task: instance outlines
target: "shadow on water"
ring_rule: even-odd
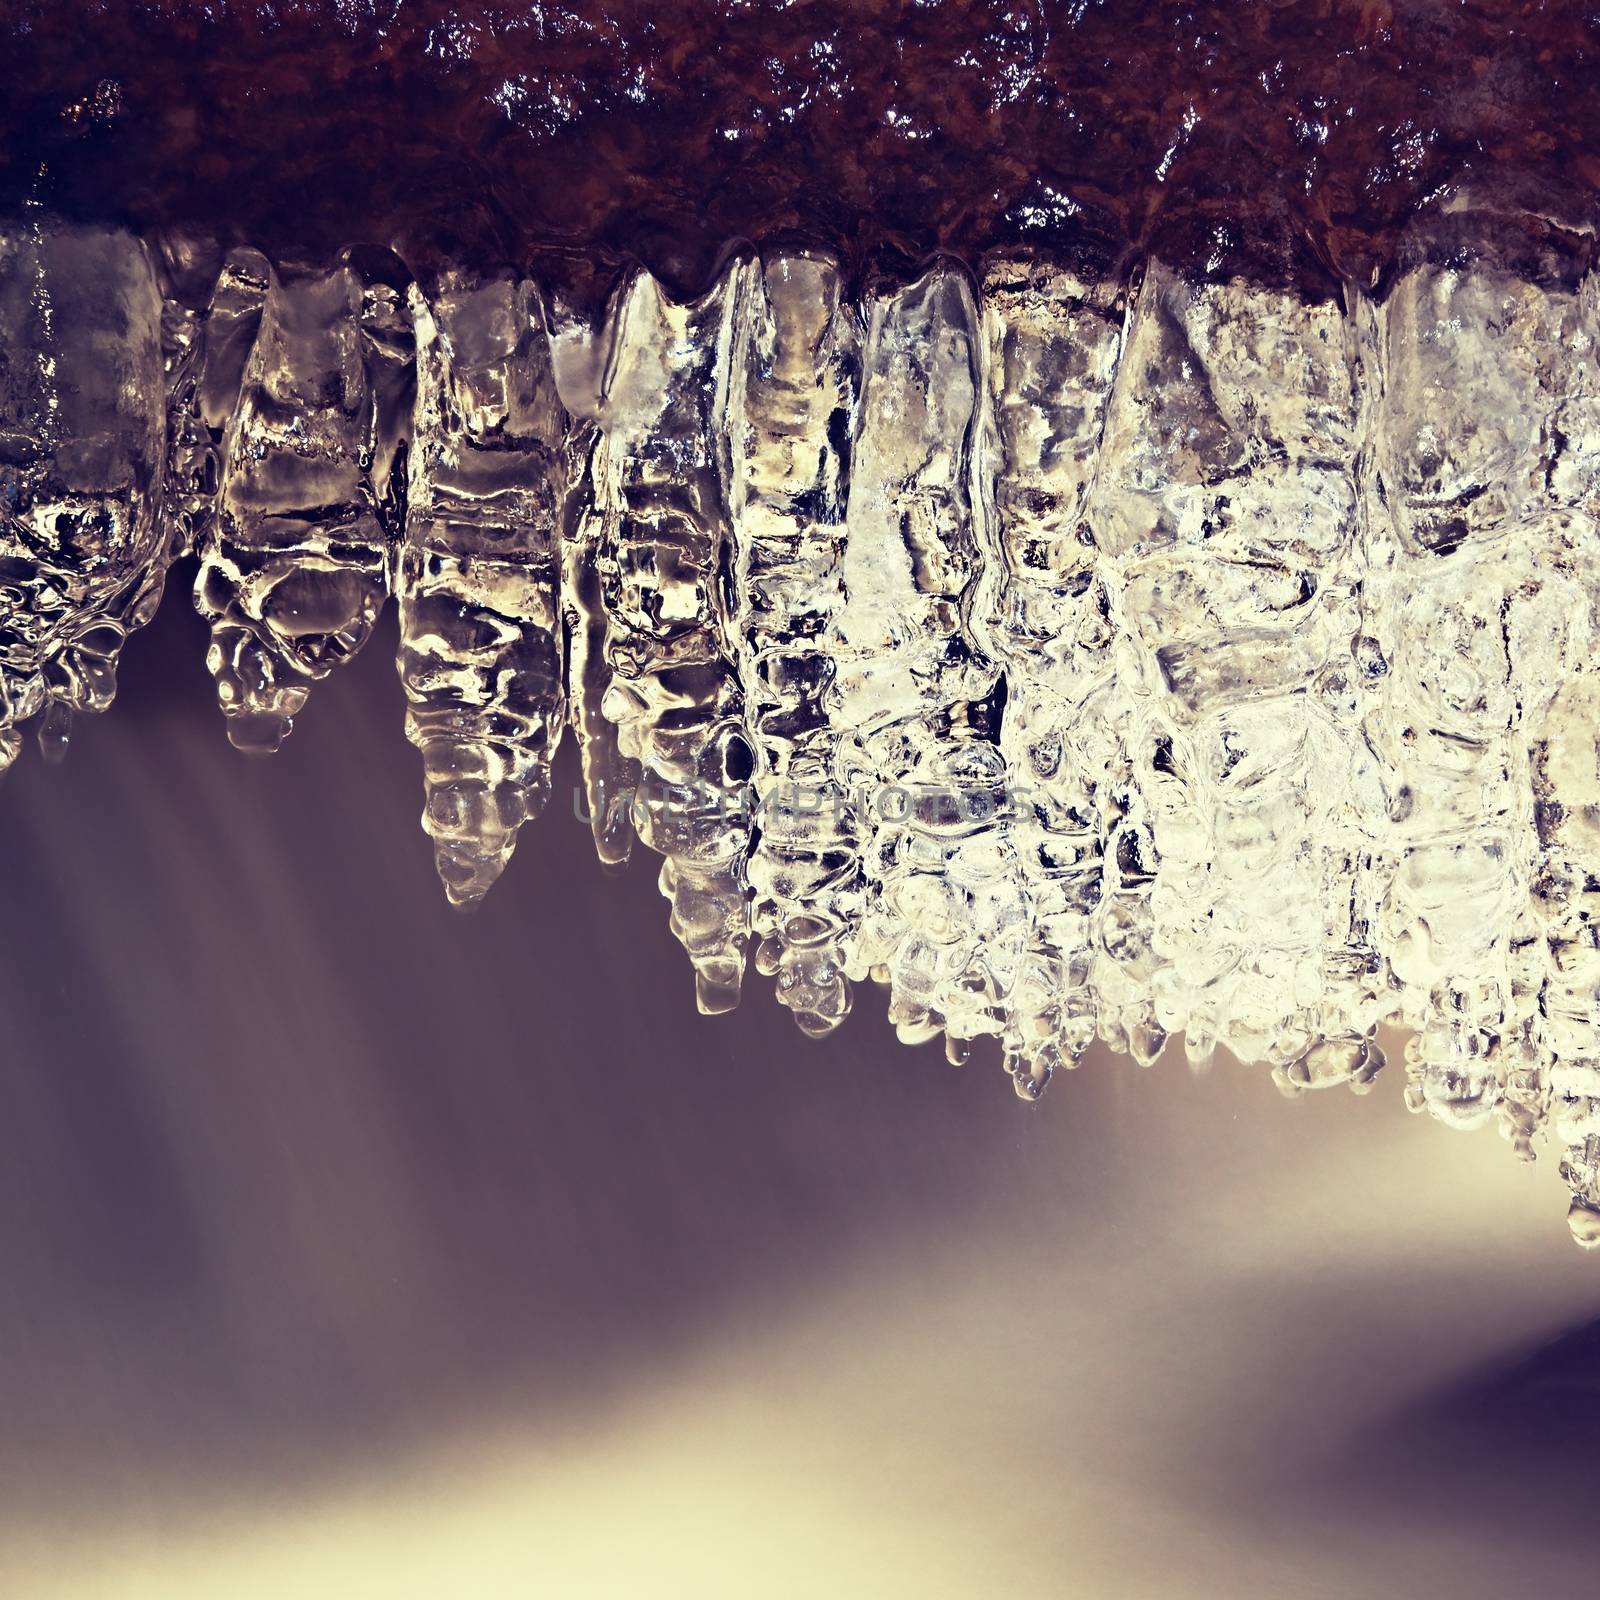
[[[1435,1388],[1345,1442],[1331,1461],[1317,1463],[1316,1478],[1355,1506],[1365,1507],[1374,1517],[1397,1516],[1448,1527],[1467,1515],[1521,1525],[1522,1536],[1545,1535],[1558,1543],[1581,1531],[1591,1549],[1600,1550],[1600,1535],[1594,1532],[1593,1448],[1600,1431],[1600,1321],[1582,1323],[1474,1367]]]

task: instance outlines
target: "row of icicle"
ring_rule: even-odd
[[[34,222],[4,239],[5,426],[33,443],[11,480],[0,603],[0,762],[29,715],[58,749],[70,709],[104,709],[122,636],[152,615],[169,562],[192,550],[218,696],[236,745],[275,750],[321,677],[361,649],[387,601],[398,602],[407,734],[424,760],[425,824],[449,898],[474,903],[507,866],[519,827],[548,802],[556,743],[573,728],[598,852],[621,862],[635,833],[662,858],[661,885],[707,1012],[736,1004],[748,951],[809,1034],[836,1027],[864,977],[884,982],[902,1038],[945,1036],[953,1060],[990,1034],[1028,1098],[1098,1036],[1147,1064],[1180,1029],[1195,1061],[1219,1044],[1272,1065],[1286,1090],[1372,1080],[1380,1024],[1409,1027],[1408,1099],[1461,1126],[1495,1117],[1523,1153],[1545,1126],[1565,1149],[1577,1233],[1600,1238],[1600,764],[1595,756],[1600,414],[1595,277],[1520,274],[1464,259],[1421,259],[1384,300],[1315,304],[1240,283],[1188,282],[1159,265],[1107,284],[1035,260],[991,260],[976,279],[951,262],[853,299],[830,260],[802,253],[739,257],[704,295],[684,304],[637,272],[593,326],[516,274],[411,283],[397,263],[354,253],[313,271],[233,251],[203,309],[168,296],[142,243]]]

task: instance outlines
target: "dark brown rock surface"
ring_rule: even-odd
[[[702,282],[730,240],[783,238],[827,245],[853,266],[899,265],[940,249],[966,256],[1018,241],[1102,259],[1149,248],[1194,268],[1313,280],[1380,273],[1400,222],[1442,184],[1508,172],[1584,210],[1600,185],[1600,8],[1583,3],[1299,0],[1174,4],[1096,0],[277,0],[0,0],[6,91],[0,102],[1,201],[13,207],[35,193],[54,209],[150,225],[195,225],[281,253],[324,251],[357,240],[395,244],[415,267],[460,255],[605,261],[638,257],[682,289]]]

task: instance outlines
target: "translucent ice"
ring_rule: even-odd
[[[993,738],[998,670],[966,637],[961,603],[978,570],[971,468],[979,399],[979,328],[973,288],[963,272],[941,263],[905,288],[873,299],[864,339],[864,375],[840,569],[846,599],[822,637],[836,664],[825,702],[838,736],[837,779],[854,797],[860,821],[863,884],[860,927],[846,943],[846,970],[852,978],[877,975],[890,986],[890,1015],[903,1037],[974,1036],[1008,987],[1022,930],[1006,882],[1010,846],[999,814],[1005,766]]]
[[[551,348],[557,390],[574,419],[567,443],[569,498],[563,521],[560,582],[569,723],[579,751],[583,793],[573,795],[573,812],[589,824],[598,859],[607,870],[619,868],[629,860],[634,840],[634,808],[641,777],[640,763],[621,749],[618,728],[603,711],[613,674],[608,646],[612,630],[603,597],[600,564],[603,545],[609,546],[614,503],[609,494],[597,494],[596,468],[604,472],[601,432],[596,421],[604,407],[608,360],[616,320],[604,318],[598,325],[557,301],[550,306]]]
[[[49,706],[40,734],[48,753],[62,748],[73,711],[104,711],[114,696],[117,659],[127,633],[147,621],[158,603],[168,560],[160,509],[166,437],[160,296],[146,247],[125,232],[60,226],[38,217],[0,231],[0,771],[14,758],[20,743],[18,723]]]
[[[634,807],[641,838],[665,857],[659,881],[672,906],[672,927],[694,962],[698,1003],[704,1012],[725,1011],[738,1002],[749,931],[745,868],[751,834],[742,792],[752,772],[739,680],[727,648],[723,580],[728,535],[725,500],[724,389],[736,298],[734,275],[726,275],[696,302],[675,304],[649,276],[640,273],[624,288],[613,310],[612,350],[604,397],[604,432],[592,464],[592,497],[600,522],[597,564],[608,627],[605,649],[613,675],[602,709],[618,728],[621,751],[639,762],[645,777]]]
[[[1107,838],[1113,874],[1102,922],[1110,946],[1156,963],[1143,980],[1161,1032],[1184,1031],[1192,1057],[1221,1041],[1237,1054],[1286,1066],[1319,1041],[1321,1006],[1341,984],[1329,963],[1349,965],[1346,902],[1367,892],[1359,845],[1363,753],[1350,742],[1349,643],[1357,630],[1355,461],[1358,417],[1354,348],[1339,310],[1240,284],[1188,284],[1154,264],[1139,291],[1113,396],[1089,518],[1121,646],[1112,699],[1121,699],[1122,756],[1114,762],[1138,796]],[[1375,1019],[1356,1011],[1345,1021],[1359,1034]]]
[[[831,262],[803,255],[783,255],[742,266],[729,402],[730,493],[733,534],[733,631],[754,763],[752,784],[760,806],[760,829],[748,865],[757,965],[805,1031],[819,1037],[838,1025],[851,1007],[851,987],[844,974],[844,949],[860,921],[859,819],[834,771],[839,737],[827,704],[836,671],[824,637],[846,602],[843,568],[848,480],[859,395],[861,330]]]
[[[409,381],[410,320],[400,294],[392,284],[367,280],[347,261],[329,271],[279,271],[257,257],[229,262],[244,302],[261,301],[260,321],[224,442],[221,489],[214,526],[204,543],[195,601],[212,628],[208,660],[232,741],[242,749],[264,753],[278,748],[306,700],[310,684],[363,647],[388,594],[397,431],[410,406],[396,406],[393,390]]]
[[[1599,1039],[1592,888],[1599,863],[1589,829],[1596,769],[1594,669],[1600,590],[1596,279],[1524,221],[1513,229],[1521,264],[1507,264],[1491,223],[1463,232],[1463,217],[1447,215],[1411,239],[1410,263],[1383,305],[1363,307],[1365,366],[1373,411],[1363,612],[1363,738],[1380,762],[1389,875],[1374,927],[1390,981],[1391,1017],[1414,1031],[1406,1050],[1407,1104],[1459,1127],[1495,1119],[1521,1155],[1546,1122],[1564,1150],[1575,1234],[1592,1245],[1600,1179],[1589,1092]]]
[[[1101,810],[1105,771],[1095,766],[1090,743],[1114,691],[1111,574],[1099,555],[1087,512],[1123,339],[1125,307],[1121,284],[1086,283],[1073,274],[1025,259],[995,261],[983,281],[985,401],[977,468],[982,562],[969,606],[975,638],[1004,673],[1006,696],[997,736],[1011,799],[1014,878],[1025,926],[1002,1032],[1019,1088],[1032,1098],[1057,1065],[1071,1065],[1096,1034],[1096,969],[1107,964],[1096,936],[1106,873]],[[1118,982],[1105,983],[1107,1020],[1146,1063],[1165,1041],[1132,997],[1124,1020]]]
[[[400,629],[399,670],[408,700],[407,734],[423,756],[427,799],[423,815],[446,891],[455,904],[474,904],[503,871],[522,823],[542,810],[550,795],[550,762],[562,728],[564,684],[558,592],[562,517],[567,503],[567,415],[556,393],[544,312],[533,284],[507,277],[483,283],[448,283],[430,300],[411,290],[416,329],[417,383],[405,535],[397,570]]]

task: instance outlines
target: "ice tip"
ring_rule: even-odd
[[[695,976],[696,1006],[702,1015],[710,1016],[727,1014],[738,1008],[741,995],[741,975],[737,972],[730,976],[698,969]]]
[[[818,1040],[826,1038],[835,1032],[843,1020],[842,1014],[832,1014],[815,1010],[796,1010],[794,1014],[794,1021],[800,1032],[807,1037]]]
[[[42,760],[49,766],[59,766],[65,759],[69,746],[73,729],[73,708],[60,700],[52,699],[37,728],[36,739]]]
[[[1048,1059],[1042,1058],[1030,1061],[1017,1054],[1008,1053],[1005,1065],[1017,1097],[1027,1103],[1034,1104],[1039,1102],[1053,1076],[1054,1067]]]
[[[227,712],[227,735],[232,746],[241,753],[254,757],[268,756],[276,753],[293,728],[293,718],[270,712],[240,710]]]
[[[1568,1225],[1574,1240],[1578,1246],[1586,1250],[1600,1249],[1600,1206],[1580,1195],[1573,1198],[1568,1211]]]
[[[435,868],[450,906],[460,912],[471,913],[479,907],[490,889],[502,874],[507,861],[497,852],[487,853],[475,847],[472,841],[454,837],[434,839]]]

